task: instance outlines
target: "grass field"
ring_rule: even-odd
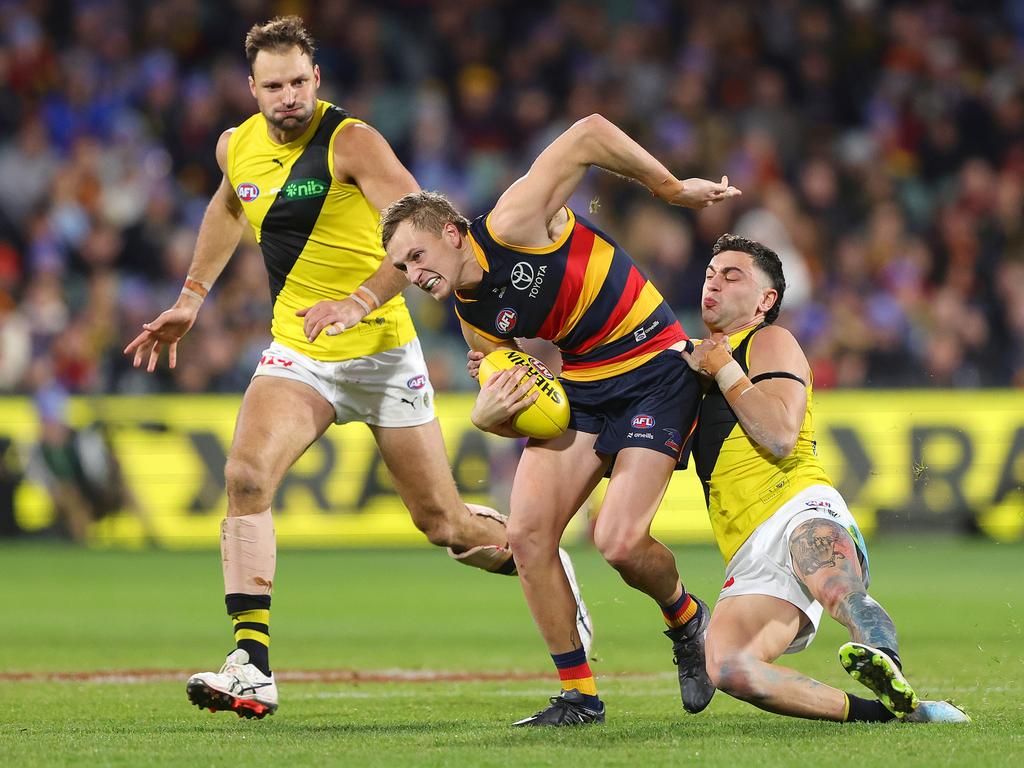
[[[792,720],[764,713],[719,694],[701,716],[684,715],[659,616],[647,600],[631,590],[589,549],[573,553],[597,629],[593,667],[609,711],[606,727],[526,731],[507,724],[540,708],[558,688],[514,579],[490,576],[456,565],[435,550],[280,553],[272,623],[274,669],[283,680],[281,708],[275,716],[256,722],[198,711],[184,699],[186,673],[218,667],[230,646],[228,621],[223,614],[218,553],[104,552],[34,545],[0,547],[0,766],[66,765],[340,765],[361,766],[702,765],[997,766],[1024,765],[1024,547],[965,540],[897,539],[872,543],[873,592],[897,619],[908,676],[928,697],[953,697],[976,719],[969,726],[843,725]],[[848,691],[858,689],[834,660],[842,633],[828,622],[810,649],[786,662]],[[691,590],[713,599],[721,582],[722,563],[711,548],[685,547],[677,551]],[[330,670],[330,679],[302,674],[302,670]]]

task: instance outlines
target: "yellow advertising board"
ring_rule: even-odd
[[[827,391],[816,395],[815,412],[819,456],[865,530],[980,530],[1001,541],[1024,538],[1024,394],[1013,391]],[[74,426],[102,423],[121,466],[131,503],[123,510],[93,524],[89,540],[99,546],[136,546],[148,535],[163,546],[178,548],[215,546],[226,505],[223,471],[239,400],[237,395],[73,398],[69,419]],[[360,423],[334,427],[301,458],[281,486],[273,506],[279,544],[308,547],[413,545],[426,543],[393,490],[368,429]],[[508,489],[518,452],[517,442],[481,434],[470,424],[471,395],[441,394],[437,406],[454,474],[465,499],[507,510]],[[676,472],[654,526],[655,535],[668,542],[711,540],[702,491],[691,470]],[[40,428],[31,401],[23,398],[0,399],[0,460],[27,466]],[[10,488],[16,525],[28,531],[43,528],[53,523],[53,505],[45,489],[31,471]],[[601,488],[589,506],[599,505]]]

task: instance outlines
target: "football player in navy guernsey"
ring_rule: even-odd
[[[684,707],[694,713],[706,707],[714,691],[704,666],[703,639],[710,610],[683,587],[672,552],[650,535],[650,526],[694,424],[699,396],[698,380],[679,354],[689,341],[666,301],[615,241],[566,205],[590,165],[640,182],[668,204],[700,209],[741,194],[726,180],[680,179],[607,119],[594,114],[574,124],[543,151],[526,174],[505,191],[491,211],[470,223],[442,195],[422,191],[406,195],[387,208],[382,217],[382,240],[389,259],[414,284],[440,301],[453,295],[466,340],[474,353],[515,346],[514,337],[548,339],[560,348],[564,364],[561,379],[572,408],[568,431],[553,440],[530,439],[520,460],[511,495],[508,536],[527,601],[557,669],[562,687],[547,708],[515,725],[571,725],[603,722],[606,713],[574,624],[575,607],[567,580],[558,564],[558,543],[567,523],[606,473],[611,478],[594,532],[596,547],[629,585],[650,596],[658,605],[674,648]],[[533,401],[517,383],[518,370],[495,373],[482,388],[472,415],[475,425],[486,431],[513,437],[509,418]]]

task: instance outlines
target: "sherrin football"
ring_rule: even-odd
[[[538,390],[540,395],[536,402],[512,418],[512,425],[515,430],[529,437],[548,439],[556,437],[564,432],[568,424],[570,411],[567,397],[561,384],[542,362],[518,350],[500,349],[487,354],[481,362],[478,381],[481,386],[497,371],[523,365],[527,370],[526,378],[531,378],[535,382],[527,396]]]

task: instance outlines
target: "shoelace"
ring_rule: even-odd
[[[559,709],[562,722],[569,721],[579,723],[584,723],[588,721],[588,717],[584,715],[587,710],[564,699],[560,696],[556,696],[549,699],[550,704]]]
[[[692,672],[700,666],[700,659],[697,658],[699,649],[699,643],[696,638],[692,638],[675,643],[673,650],[673,663],[688,672]]]

